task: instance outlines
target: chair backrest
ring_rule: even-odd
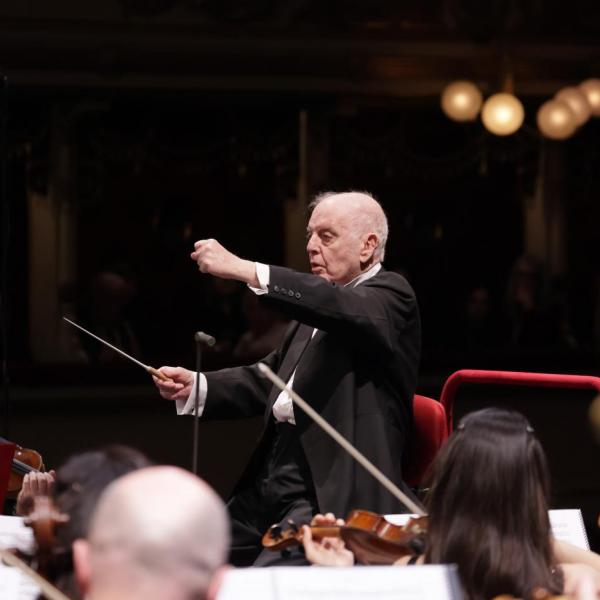
[[[403,476],[406,483],[412,487],[417,487],[422,481],[429,467],[440,448],[446,440],[448,436],[447,421],[445,409],[441,403],[431,398],[415,394],[413,402],[413,432],[407,448],[404,454],[403,467]]]
[[[519,386],[539,388],[586,389],[600,392],[600,378],[595,376],[522,372],[478,370],[465,370],[457,371],[451,375],[444,384],[440,398],[440,402],[444,407],[446,413],[448,434],[453,431],[453,410],[455,397],[459,387],[464,384],[482,384],[500,386]]]

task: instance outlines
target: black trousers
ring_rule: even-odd
[[[282,552],[263,549],[261,541],[264,534],[274,523],[286,528],[290,519],[299,526],[309,522],[318,509],[310,472],[295,426],[287,423],[277,423],[274,427],[273,441],[255,481],[235,493],[228,504],[232,527],[232,543],[229,562],[238,567],[308,564],[300,547]]]

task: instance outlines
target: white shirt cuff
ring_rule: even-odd
[[[175,400],[177,415],[193,415],[195,410],[196,386],[196,373],[194,373],[192,390],[187,400]],[[207,381],[204,374],[200,373],[199,390],[198,417],[202,416],[207,394]]]
[[[255,265],[257,278],[260,285],[259,289],[249,285],[248,286],[254,293],[258,295],[262,295],[268,293],[268,287],[270,280],[270,271],[269,266],[262,263],[255,262]]]

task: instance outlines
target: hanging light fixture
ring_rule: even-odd
[[[545,137],[556,140],[563,140],[568,138],[575,132],[577,125],[575,114],[568,104],[560,100],[555,99],[545,102],[539,109],[537,115],[537,123],[539,129]]]
[[[525,113],[523,105],[519,99],[514,95],[514,85],[513,76],[510,58],[507,52],[503,52],[502,55],[501,79],[502,83],[501,87],[502,91],[491,96],[486,100],[483,106],[481,115],[484,126],[493,134],[501,136],[506,136],[515,133],[521,126],[524,120]]]
[[[586,97],[593,116],[600,116],[600,79],[594,78],[586,80],[579,85],[579,88]]]
[[[481,107],[483,99],[481,93],[475,84],[469,81],[462,80],[453,82],[446,86],[443,91],[441,97],[441,106],[444,113],[451,119],[460,122],[472,121],[476,119]]]
[[[578,127],[584,124],[591,116],[591,108],[586,96],[578,87],[568,87],[562,89],[555,95],[555,99],[568,105],[573,112],[576,124]]]
[[[509,135],[515,133],[521,126],[523,122],[525,113],[523,106],[519,99],[511,93],[503,92],[492,95],[487,99],[483,106],[481,117],[484,125],[490,132],[496,135],[503,136]]]

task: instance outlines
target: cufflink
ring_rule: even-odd
[[[297,298],[295,299],[299,299],[301,298],[301,294],[300,292],[296,292],[295,297]]]
[[[273,289],[274,289],[275,292],[279,292],[279,286],[275,285]]]
[[[288,292],[288,296],[293,297],[294,297],[294,293],[293,290],[289,290]]]

